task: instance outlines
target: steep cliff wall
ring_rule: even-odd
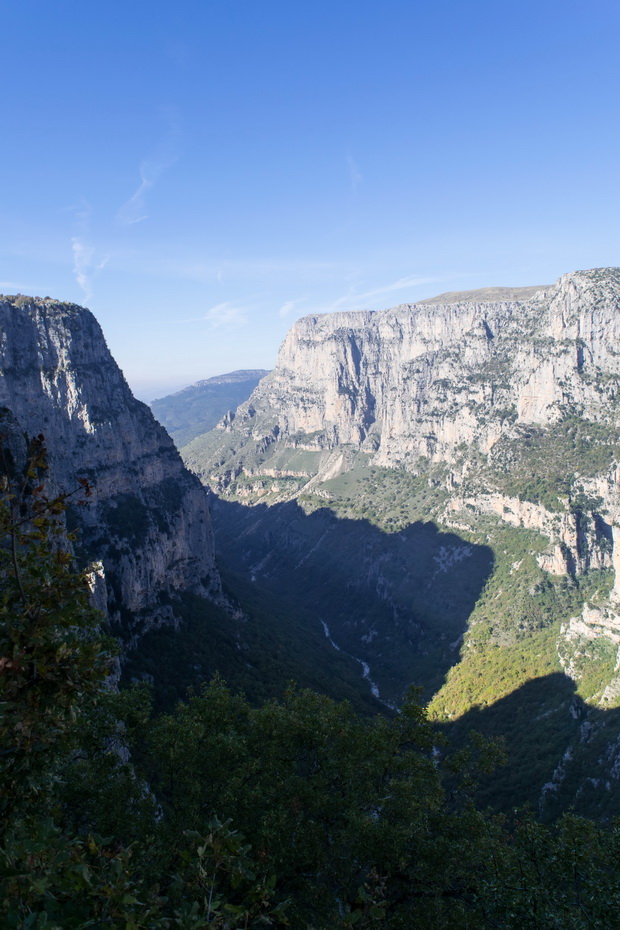
[[[602,817],[617,811],[620,733],[620,269],[599,269],[565,275],[552,287],[443,295],[428,302],[381,311],[308,317],[297,322],[283,343],[276,368],[237,412],[184,449],[185,459],[221,497],[214,511],[219,549],[257,584],[286,595],[290,603],[314,612],[316,624],[327,624],[331,641],[361,659],[383,697],[398,702],[403,687],[412,680],[434,693],[429,712],[449,727],[452,738],[465,740],[470,728],[506,737],[511,760],[508,778],[495,772],[485,798],[511,807],[528,800],[549,817],[569,804]]]
[[[0,407],[6,407],[29,435],[43,434],[47,445],[52,488],[71,491],[78,477],[87,477],[94,488],[92,503],[71,516],[82,524],[78,547],[87,560],[101,560],[105,576],[107,605],[111,621],[122,622],[124,634],[133,636],[154,623],[175,621],[169,598],[186,590],[216,598],[220,590],[207,497],[199,481],[186,470],[173,443],[146,406],[135,399],[107,347],[99,325],[89,311],[75,305],[19,296],[0,299]]]
[[[612,567],[612,526],[620,522],[620,497],[613,449],[620,438],[620,269],[601,269],[564,275],[555,285],[539,289],[494,289],[436,299],[379,312],[341,313],[303,318],[295,324],[282,345],[275,370],[260,383],[248,401],[210,433],[184,449],[186,463],[218,491],[250,500],[285,500],[310,490],[316,493],[321,484],[351,467],[352,456],[365,455],[371,465],[420,471],[420,462],[448,463],[451,500],[444,515],[449,524],[463,506],[498,515],[513,525],[534,526],[546,535],[553,546],[543,559],[550,571],[580,573],[592,566]],[[588,529],[573,499],[584,491],[584,480],[606,517]],[[539,482],[549,457],[582,443],[569,481],[563,481],[562,469],[570,466],[559,459],[543,490]],[[568,427],[554,428],[570,422],[581,424],[578,442]],[[583,435],[583,423],[592,424],[592,435]],[[552,502],[537,499],[545,489]]]
[[[484,452],[491,450],[500,437],[518,424],[548,425],[560,419],[567,410],[603,422],[616,415],[620,384],[620,269],[605,269],[564,275],[555,286],[541,289],[524,300],[460,300],[456,302],[405,305],[381,312],[340,313],[302,318],[294,325],[282,345],[275,370],[261,382],[247,403],[239,408],[233,424],[222,424],[238,441],[287,444],[314,450],[347,445],[371,453],[376,465],[409,465],[421,456],[454,462],[459,445],[475,443]],[[189,447],[187,460],[206,473],[212,464],[207,453],[201,457]]]

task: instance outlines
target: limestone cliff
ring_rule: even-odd
[[[595,610],[592,602],[573,617],[571,630],[607,635],[611,642],[620,632],[620,455],[620,268],[567,273],[553,285],[536,288],[489,289],[448,295],[379,312],[363,311],[302,318],[292,328],[282,345],[274,371],[261,381],[245,405],[183,450],[186,463],[225,499],[247,503],[275,504],[296,499],[310,507],[329,506],[348,516],[379,519],[390,531],[420,518],[484,542],[502,525],[527,534],[534,567],[530,587],[535,592],[559,578],[605,577]],[[425,495],[413,484],[414,508],[394,490],[385,474],[404,471],[428,485]],[[347,479],[361,468],[384,470],[373,499],[366,500],[362,484]],[[495,555],[497,565],[510,555],[510,544]],[[523,560],[513,557],[515,584]],[[609,591],[609,577],[615,573],[615,585]],[[562,662],[570,667],[561,644]]]
[[[274,371],[262,380],[245,404],[183,450],[184,459],[218,495],[214,516],[220,554],[255,584],[311,615],[336,647],[356,657],[384,700],[398,703],[408,682],[420,684],[431,699],[430,713],[465,735],[469,727],[506,734],[529,801],[548,814],[570,803],[601,815],[612,808],[620,774],[620,369],[620,268],[567,273],[551,286],[456,293],[390,309],[306,317],[295,324],[282,345]],[[515,805],[514,783],[504,785],[506,805]]]
[[[93,502],[70,516],[81,524],[77,548],[87,561],[100,561],[99,576],[105,576],[105,597],[110,618],[127,637],[157,622],[175,622],[170,598],[187,591],[216,597],[221,587],[216,566],[207,496],[199,481],[185,469],[173,443],[146,406],[135,399],[108,349],[98,323],[88,310],[71,304],[20,296],[0,298],[0,406],[8,409],[28,435],[43,434],[48,452],[52,490],[72,490],[78,477],[85,477],[93,484]]]
[[[546,425],[559,421],[567,410],[607,423],[617,407],[620,383],[620,269],[602,269],[565,275],[553,286],[524,291],[527,299],[501,298],[501,289],[493,289],[491,300],[479,291],[474,300],[458,299],[454,302],[403,305],[387,311],[340,313],[302,318],[292,328],[282,345],[275,370],[261,382],[249,400],[239,408],[233,423],[223,422],[220,428],[234,433],[236,443],[267,447],[275,443],[289,447],[321,450],[347,446],[370,453],[376,465],[411,465],[420,455],[436,460],[455,461],[460,445],[475,443],[484,454],[517,425]],[[210,470],[222,476],[218,456],[201,455],[189,447],[186,458],[205,475]]]
[[[517,493],[500,494],[495,475],[512,472],[532,429],[544,431],[569,418],[591,422],[600,431],[592,441],[612,447],[620,424],[620,269],[601,269],[564,275],[553,287],[490,290],[451,295],[379,312],[341,313],[303,318],[293,326],[281,348],[276,367],[232,418],[224,418],[216,431],[195,441],[184,450],[185,460],[205,481],[226,494],[232,483],[239,498],[282,500],[314,488],[350,467],[352,454],[365,453],[373,465],[419,470],[421,460],[451,465],[448,482],[453,492],[447,515],[465,505],[496,513],[517,525],[537,525],[553,544],[543,560],[551,572],[582,571],[591,565],[612,566],[611,551],[599,552],[597,533],[587,533],[569,506],[570,488],[553,509],[566,512],[563,522],[530,495],[529,514],[514,515],[528,508]],[[595,469],[601,506],[612,517],[603,533],[620,520],[620,500],[614,461]],[[484,457],[488,469],[475,483],[475,454]],[[469,494],[459,496],[454,489],[468,485]],[[579,475],[592,484],[592,473]]]

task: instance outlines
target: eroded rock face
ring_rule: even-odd
[[[89,311],[71,304],[21,297],[0,299],[0,406],[9,409],[24,431],[31,435],[43,434],[47,446],[51,490],[73,490],[79,477],[86,477],[93,486],[92,504],[75,512],[82,526],[78,547],[87,560],[101,563],[96,570],[99,602],[107,602],[110,619],[131,627],[135,635],[142,629],[162,620],[174,621],[174,614],[167,602],[171,596],[186,590],[217,598],[221,588],[214,560],[213,539],[206,491],[184,467],[171,439],[155,420],[147,406],[135,399],[108,349],[98,323]],[[106,595],[100,596],[104,574]]]
[[[477,450],[494,468],[493,457],[501,439],[517,439],[524,428],[549,428],[569,415],[616,428],[620,422],[620,269],[598,269],[564,275],[554,286],[517,289],[493,289],[441,297],[380,312],[340,313],[302,318],[292,327],[281,348],[275,370],[261,382],[233,419],[227,417],[211,435],[184,450],[187,463],[207,482],[221,491],[241,476],[301,476],[299,449],[315,456],[312,462],[306,455],[308,485],[316,493],[317,484],[347,468],[346,449],[368,454],[371,465],[412,468],[422,459],[454,465],[452,511],[459,508],[458,486],[471,466],[471,450]],[[561,518],[540,505],[503,494],[486,494],[481,485],[466,504],[482,513],[495,513],[513,525],[538,528],[553,544],[542,560],[547,571],[581,573],[591,567],[615,567],[610,545],[600,551],[598,534],[568,508]],[[612,467],[594,482],[589,478],[591,493],[600,496],[611,526],[620,520],[617,474]]]
[[[524,300],[460,300],[456,302],[403,305],[387,311],[340,313],[302,318],[292,327],[281,348],[276,367],[238,411],[232,429],[241,437],[244,433],[273,442],[274,428],[278,442],[300,442],[321,449],[347,444],[372,453],[376,464],[391,466],[405,464],[422,455],[438,460],[453,461],[458,445],[475,442],[487,452],[514,423],[548,425],[561,417],[563,409],[584,410],[592,419],[605,418],[609,402],[618,399],[620,358],[617,347],[620,330],[620,271],[612,268],[564,275],[554,287],[542,288]]]
[[[536,556],[541,568],[552,575],[582,576],[593,570],[614,569],[616,578],[609,609],[615,614],[620,602],[620,487],[617,449],[620,414],[620,268],[567,273],[552,286],[518,289],[492,289],[440,297],[379,312],[340,313],[302,318],[293,327],[282,345],[276,367],[235,414],[185,450],[185,461],[218,492],[249,503],[290,500],[305,492],[320,496],[325,483],[348,470],[361,455],[367,464],[422,473],[421,462],[436,464],[446,472],[445,503],[426,517],[458,530],[492,517],[517,528],[538,531],[550,544]],[[555,456],[555,470],[545,486],[552,496],[525,486],[545,473],[544,458]],[[539,436],[536,453],[520,454],[529,434]],[[555,443],[564,443],[572,458],[565,471]],[[573,443],[568,424],[577,422],[583,438]],[[587,464],[581,454],[581,440],[589,447]],[[603,444],[609,454],[607,460],[595,453]]]
[[[616,563],[619,557],[614,557],[611,544],[602,546],[602,535],[606,532],[605,541],[620,528],[607,524],[603,526],[590,520],[584,520],[582,515],[570,512],[551,512],[541,505],[495,493],[467,497],[456,494],[447,502],[442,521],[449,527],[452,523],[451,515],[460,513],[465,509],[480,515],[495,515],[515,528],[534,529],[549,540],[551,546],[536,558],[542,570],[554,575],[581,575],[592,569],[618,568]]]

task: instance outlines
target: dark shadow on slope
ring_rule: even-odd
[[[343,650],[370,665],[370,676],[378,686],[383,700],[398,703],[411,682],[422,686],[428,698],[442,685],[448,669],[460,659],[460,643],[470,615],[492,569],[492,550],[464,541],[455,533],[441,533],[433,523],[415,522],[399,533],[387,534],[365,520],[340,519],[327,507],[307,515],[296,502],[248,507],[214,497],[212,507],[217,550],[224,569],[252,582],[256,598],[261,595],[293,616],[300,610],[320,633],[326,623],[331,639]]]
[[[283,615],[280,605],[258,600],[242,581],[231,588],[223,577],[225,593],[242,609],[233,615],[230,610],[198,596],[189,594],[174,600],[174,610],[179,625],[162,625],[143,634],[136,649],[129,652],[123,666],[122,685],[145,680],[152,685],[156,711],[168,711],[187,696],[189,688],[197,691],[216,674],[220,674],[233,691],[242,691],[254,705],[282,696],[291,682],[327,695],[336,700],[348,700],[356,711],[365,716],[373,716],[386,710],[370,693],[360,678],[358,665],[344,654],[335,652],[322,635],[306,622],[303,613]]]
[[[508,763],[481,782],[477,795],[478,802],[506,812],[528,805],[545,820],[551,820],[570,808],[593,818],[609,818],[620,814],[620,709],[605,710],[586,704],[576,692],[575,682],[564,674],[559,672],[527,682],[506,697],[487,707],[476,707],[454,722],[441,726],[452,750],[464,746],[469,733],[474,730],[488,737],[504,739]]]

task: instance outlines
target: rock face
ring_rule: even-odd
[[[620,777],[620,766],[599,765],[620,739],[620,268],[567,273],[551,286],[456,293],[388,310],[307,317],[296,322],[282,345],[276,367],[237,411],[183,449],[184,461],[220,496],[214,514],[220,551],[259,586],[285,593],[291,605],[306,606],[329,630],[330,640],[365,663],[382,695],[397,703],[408,680],[432,691],[431,713],[446,721],[473,720],[474,729],[493,719],[490,733],[509,732],[522,696],[533,705],[523,732],[523,745],[542,721],[563,721],[562,745],[549,742],[553,764],[541,773],[531,803],[573,803],[588,791],[578,767],[604,781],[606,800],[592,799],[590,810],[604,810]],[[455,609],[464,607],[463,585],[469,584],[468,602],[457,619]],[[547,745],[549,735],[540,729],[540,745]],[[489,717],[474,708],[497,708]]]
[[[293,327],[282,345],[274,372],[262,381],[248,402],[239,409],[233,424],[223,424],[240,438],[321,450],[346,445],[371,453],[376,464],[389,466],[408,465],[422,455],[435,460],[454,461],[461,443],[476,444],[484,452],[491,450],[500,437],[515,425],[547,425],[560,419],[565,411],[581,412],[590,419],[608,421],[610,405],[616,407],[620,385],[620,353],[617,348],[620,325],[620,269],[604,269],[564,275],[555,285],[538,290],[524,289],[529,299],[501,299],[494,288],[493,298],[404,305],[386,311],[342,313],[302,318]]]
[[[551,511],[535,497],[508,492],[497,485],[496,475],[510,473],[533,432],[548,430],[568,419],[592,424],[597,436],[585,440],[612,448],[620,425],[620,269],[598,269],[564,275],[554,286],[514,289],[493,288],[465,294],[449,294],[418,304],[377,312],[341,313],[303,318],[294,325],[282,345],[276,367],[232,417],[225,418],[215,431],[184,449],[185,460],[205,481],[224,494],[234,484],[237,497],[283,499],[313,488],[351,467],[352,455],[366,454],[371,465],[419,471],[421,462],[448,464],[451,499],[446,508],[445,522],[454,526],[454,512],[466,508],[497,514],[513,525],[537,528],[550,539],[551,548],[540,560],[550,572],[579,574],[591,567],[613,567],[612,527],[620,524],[620,500],[617,468],[611,460],[580,474],[580,491],[600,500],[599,511],[606,511],[595,526],[581,521],[569,499],[574,488],[566,486]],[[474,483],[478,456],[484,457],[487,473]],[[258,478],[299,480],[277,485],[256,483]],[[530,455],[531,478],[536,478],[537,464]],[[457,490],[467,485],[468,495]]]
[[[146,406],[135,399],[107,347],[99,325],[89,311],[75,305],[19,296],[0,299],[0,406],[8,409],[26,433],[46,437],[52,490],[72,490],[80,476],[88,479],[93,487],[92,503],[70,515],[81,523],[78,549],[87,561],[101,562],[97,573],[106,580],[103,600],[112,623],[121,623],[124,635],[133,636],[157,622],[175,622],[170,600],[179,593],[188,591],[217,598],[221,587],[216,567],[207,495],[197,479],[186,471],[173,443]]]

